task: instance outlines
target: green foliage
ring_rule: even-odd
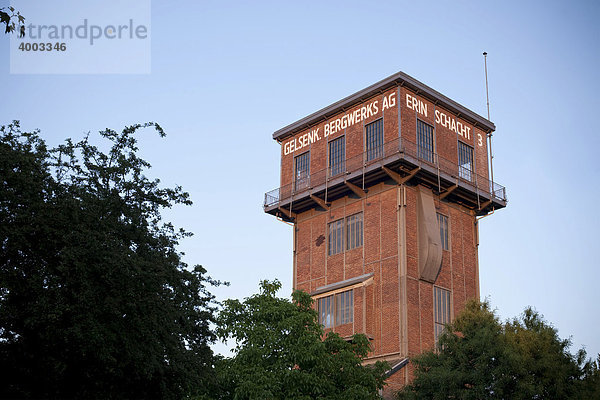
[[[25,24],[24,26],[25,19],[20,13],[20,12],[15,10],[11,5],[10,7],[4,7],[0,8],[0,23],[5,23],[5,33],[7,34],[16,31],[18,27],[20,37],[24,37],[25,33]]]
[[[219,398],[232,399],[378,399],[378,391],[383,385],[386,364],[380,362],[372,366],[364,366],[360,363],[367,356],[370,346],[365,335],[355,335],[350,343],[334,333],[330,333],[323,339],[323,329],[317,320],[317,313],[312,307],[312,299],[307,293],[299,291],[293,292],[292,301],[274,296],[281,286],[278,281],[262,281],[260,293],[247,298],[244,302],[228,299],[219,315],[217,333],[223,339],[233,338],[237,344],[234,357],[220,360],[217,364],[221,384]]]
[[[528,307],[520,318],[501,324],[487,302],[481,303],[472,300],[440,336],[438,350],[426,352],[412,360],[415,367],[415,377],[412,384],[397,394],[400,399],[562,399],[596,398],[583,396],[584,392],[598,394],[598,363],[585,362],[586,353],[581,349],[575,357],[568,352],[570,341],[559,338],[557,330],[543,320],[542,316]]]
[[[107,153],[101,152],[86,139],[75,144],[71,140],[50,151],[37,133],[21,132],[18,122],[0,128],[0,360],[0,398],[177,398],[207,392],[213,377],[213,359],[209,344],[216,338],[208,325],[213,321],[214,303],[206,285],[214,283],[200,266],[189,269],[176,249],[179,240],[189,234],[161,221],[160,209],[177,204],[192,204],[181,188],[159,188],[159,180],[149,180],[143,173],[150,165],[137,156],[135,133],[142,128],[153,128],[161,135],[165,135],[158,124],[132,125],[119,133],[108,129],[100,133],[113,144]]]

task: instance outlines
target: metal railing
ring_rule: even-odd
[[[411,157],[419,166],[428,165],[436,169],[438,174],[442,172],[470,186],[472,191],[478,194],[486,194],[490,197],[502,201],[506,201],[506,191],[503,186],[491,181],[485,176],[477,174],[471,169],[439,156],[439,154],[424,149],[416,144],[404,138],[397,138],[374,149],[368,149],[361,154],[348,158],[340,164],[333,167],[328,167],[310,174],[290,183],[265,193],[264,207],[270,207],[293,196],[324,184],[331,180],[350,173],[365,169],[373,164],[396,154]]]

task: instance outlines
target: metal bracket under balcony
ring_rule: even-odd
[[[327,210],[331,202],[344,196],[352,196],[361,197],[368,196],[368,188],[383,181],[399,184],[421,184],[429,187],[445,201],[456,202],[474,210],[477,215],[484,215],[492,211],[506,206],[506,197],[505,188],[474,173],[469,169],[459,166],[432,153],[428,154],[418,149],[416,145],[405,140],[398,139],[382,146],[381,151],[365,153],[357,157],[346,160],[343,170],[336,166],[335,176],[328,170],[319,171],[302,180],[279,188],[265,194],[264,211],[289,221],[293,220],[296,214],[317,206]],[[366,159],[367,153],[371,159]]]

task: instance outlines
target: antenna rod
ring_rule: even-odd
[[[495,188],[493,170],[493,163],[492,140],[492,134],[490,131],[488,134],[489,145],[490,163],[491,185],[491,198],[495,197]],[[486,85],[486,90],[487,110],[487,114],[488,120],[490,120],[489,97],[488,83],[487,68],[487,52],[483,51],[485,71]]]
[[[489,121],[490,119],[489,98],[488,84],[487,67],[487,52],[483,52],[485,69],[486,89],[487,109],[487,117]]]

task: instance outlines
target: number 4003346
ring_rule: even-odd
[[[41,52],[46,51],[50,52],[51,51],[66,51],[66,43],[58,43],[60,42],[53,43],[49,42],[43,43],[37,43],[23,42],[19,45],[18,49],[22,51],[39,51]]]

